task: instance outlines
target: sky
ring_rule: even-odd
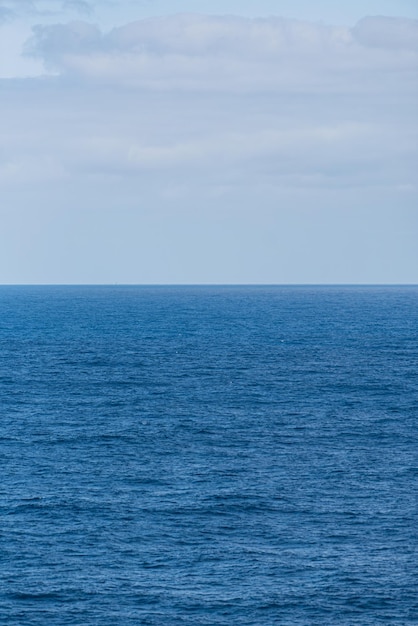
[[[418,284],[418,114],[418,3],[414,0],[317,0],[99,0],[0,0],[0,284]]]

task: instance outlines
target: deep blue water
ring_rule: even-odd
[[[240,625],[406,625],[418,623],[418,287],[0,287],[0,622],[9,626]]]

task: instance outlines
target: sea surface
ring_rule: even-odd
[[[2,287],[0,298],[0,623],[9,626],[128,626],[400,625],[418,624],[418,287]]]

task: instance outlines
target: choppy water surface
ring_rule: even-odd
[[[252,287],[0,287],[0,561],[0,622],[11,626],[238,625],[319,625],[418,624],[417,496],[418,492],[418,288]]]

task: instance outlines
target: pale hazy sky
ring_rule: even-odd
[[[418,2],[414,0],[321,0],[201,0],[66,0],[0,0],[0,283],[418,283],[418,141]]]

